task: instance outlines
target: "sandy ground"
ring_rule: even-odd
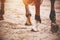
[[[0,21],[0,40],[60,40],[60,29],[59,29],[57,33],[53,33],[50,31],[51,27],[50,24],[51,26],[51,22],[49,18],[50,10],[50,1],[48,0],[44,0],[41,6],[41,16],[42,24],[41,22],[38,26],[39,28],[39,32],[32,32],[31,30],[34,25],[35,25],[35,21],[34,17],[35,15],[35,11],[34,6],[29,5],[30,10],[32,15],[31,18],[32,25],[30,26],[28,26],[24,25],[26,21],[25,10],[24,5],[21,0],[20,1],[18,0],[6,0],[5,7],[5,9],[4,20]],[[56,0],[55,6],[56,16],[56,21],[60,28],[60,1],[60,0]],[[20,3],[21,3],[21,4],[20,5]]]

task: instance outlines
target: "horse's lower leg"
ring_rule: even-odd
[[[54,6],[55,0],[50,0],[51,2],[51,11],[50,15],[51,25],[51,31],[53,32],[57,32],[59,28],[56,22],[56,15]]]
[[[55,10],[51,10],[50,17],[51,23],[56,23],[56,17]]]
[[[35,20],[40,22],[41,24],[40,13],[40,4],[36,4],[35,6],[36,12],[35,16]]]
[[[5,19],[3,18],[4,10],[1,9],[0,12],[0,20],[1,20]]]
[[[4,12],[4,4],[5,0],[1,0],[1,5],[0,16],[0,20],[1,20],[5,19],[3,18]]]
[[[26,25],[31,25],[31,23],[30,19],[31,15],[29,11],[28,5],[25,5],[26,12],[27,22],[26,20]]]
[[[35,0],[35,8],[36,12],[35,16],[36,24],[33,28],[32,31],[37,32],[39,31],[38,26],[38,22],[42,23],[41,22],[40,15],[40,6],[39,1]]]
[[[50,16],[51,24],[51,30],[53,33],[58,31],[59,29],[59,27],[56,22],[56,15],[54,10],[51,10]]]

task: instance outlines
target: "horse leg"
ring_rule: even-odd
[[[4,4],[5,0],[1,0],[1,5],[0,16],[0,20],[1,20],[5,19],[3,18],[4,12]]]
[[[36,32],[40,31],[38,29],[38,22],[41,23],[40,14],[40,0],[35,0],[35,9],[36,13],[35,16],[36,24],[37,25],[33,26],[32,31]]]
[[[38,28],[38,22],[42,23],[41,22],[40,15],[40,5],[36,4],[38,5],[35,5],[36,13],[35,15],[36,25],[33,26],[31,31],[38,32],[39,31]]]
[[[41,23],[40,12],[40,1],[36,0],[35,5],[36,12],[35,17],[35,19],[36,21]]]
[[[0,20],[4,20],[3,15],[3,11],[1,9],[0,11]]]
[[[30,19],[31,15],[29,10],[28,5],[25,5],[26,13],[27,20],[25,25],[31,25],[31,23]]]
[[[51,31],[53,32],[57,32],[59,28],[56,22],[56,15],[54,6],[55,0],[50,0],[51,2],[51,11],[50,15],[51,25]]]

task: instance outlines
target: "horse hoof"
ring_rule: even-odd
[[[35,15],[35,20],[39,21],[41,24],[41,20],[40,16]]]
[[[35,30],[33,29],[30,31],[35,32],[39,32],[39,30]]]
[[[4,18],[2,17],[0,17],[0,20],[4,20]]]
[[[28,26],[33,25],[30,23],[31,24],[26,23],[24,24]]]
[[[59,26],[55,24],[51,24],[51,29],[52,33],[55,33],[59,30]]]

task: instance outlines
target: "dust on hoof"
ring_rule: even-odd
[[[51,24],[51,31],[52,33],[56,33],[59,29],[59,26],[56,24]]]
[[[41,24],[41,20],[40,16],[35,15],[35,20],[39,21]]]

